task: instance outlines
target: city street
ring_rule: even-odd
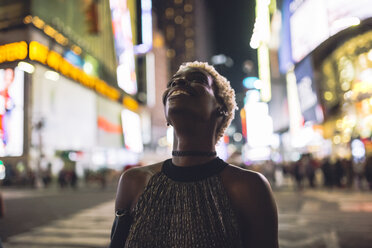
[[[351,192],[340,190],[329,191],[321,190],[305,190],[301,192],[285,191],[275,193],[276,198],[279,210],[279,235],[281,248],[289,248],[293,247],[300,248],[364,248],[371,247],[372,239],[371,233],[372,227],[372,192]]]
[[[3,194],[5,199],[6,215],[4,219],[0,220],[0,236],[4,243],[4,248],[33,247],[107,247],[109,239],[110,230],[114,216],[113,212],[114,207],[115,187],[111,186],[104,189],[95,186],[91,187],[80,188],[76,190],[70,189],[61,190],[57,189],[31,190],[11,190],[3,189]]]
[[[115,187],[109,187],[108,189],[102,190],[98,188],[84,188],[76,191],[70,190],[63,191],[53,190],[38,191],[34,190],[4,190],[5,202],[7,209],[7,217],[0,221],[0,232],[6,248],[41,247],[55,247],[60,248],[75,247],[108,247],[110,230],[113,218],[113,214]],[[370,233],[372,229],[372,194],[368,192],[362,192],[338,190],[331,191],[321,190],[307,190],[296,192],[291,189],[285,189],[274,192],[279,210],[279,226],[280,248],[295,248],[365,248],[370,247],[372,240]]]

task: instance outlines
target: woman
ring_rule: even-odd
[[[227,164],[216,156],[215,146],[232,120],[236,109],[235,94],[228,81],[207,63],[193,62],[182,65],[168,84],[163,96],[165,115],[168,125],[174,126],[174,140],[172,158],[163,162],[126,171],[120,178],[116,198],[116,216],[112,231],[110,247],[274,247],[278,247],[277,213],[276,206],[269,184],[262,175]]]

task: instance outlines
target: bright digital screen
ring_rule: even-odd
[[[124,109],[121,114],[122,120],[122,124],[124,136],[125,146],[128,150],[139,153],[143,151],[143,145],[141,131],[141,123],[140,116],[137,114],[131,111]]]
[[[290,30],[293,61],[298,62],[301,60],[324,41],[330,37],[345,29],[357,24],[366,19],[372,17],[372,2],[369,0],[314,0],[298,1],[300,0],[294,0],[289,3],[290,25]],[[314,18],[314,13],[316,13],[316,18]]]
[[[23,153],[23,147],[24,111],[24,72],[17,68],[10,68],[0,69],[0,157],[9,156],[21,156]]]
[[[296,62],[300,61],[303,58],[311,51],[315,49],[318,45],[329,37],[326,4],[325,6],[325,1],[321,0],[309,0],[303,2],[301,6],[297,8],[290,18],[291,41],[292,47],[292,52],[293,60]],[[290,5],[290,9],[293,9],[294,4]],[[316,13],[316,18],[314,18],[314,13]],[[291,3],[295,3],[295,1]]]
[[[111,15],[114,38],[115,47],[117,60],[118,61],[117,74],[118,86],[122,89],[129,94],[137,94],[137,85],[135,69],[135,65],[134,52],[132,32],[131,23],[131,14],[130,9],[128,5],[129,0],[110,0]]]

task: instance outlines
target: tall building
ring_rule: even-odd
[[[118,77],[125,77],[128,70],[131,80],[136,78],[135,71],[125,68],[118,69],[121,61],[117,59],[118,47],[114,45],[119,35],[129,30],[133,30],[125,35],[133,37],[132,45],[136,45],[136,0],[121,1],[126,5],[120,6],[120,11],[132,11],[131,19],[127,22],[113,23],[114,1],[81,0],[49,1],[38,0],[28,1],[17,0],[13,1],[1,1],[0,8],[0,157],[7,171],[13,170],[23,174],[27,171],[41,171],[48,163],[52,163],[52,170],[55,174],[69,162],[73,164],[78,173],[82,174],[84,170],[105,167],[121,169],[123,165],[136,163],[143,148],[141,133],[141,112],[136,93],[118,84]],[[133,53],[126,53],[122,58],[134,61]]]
[[[158,17],[158,22],[159,28],[164,34],[166,44],[168,48],[167,52],[167,56],[170,61],[170,70],[172,74],[176,72],[178,68],[183,62],[196,60],[209,61],[212,53],[210,38],[209,20],[205,2],[204,0],[173,0],[169,1],[163,0],[158,1],[154,1],[154,10]]]

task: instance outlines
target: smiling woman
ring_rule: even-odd
[[[268,182],[261,174],[239,168],[226,163],[216,156],[215,146],[232,120],[236,106],[234,92],[226,78],[217,73],[214,68],[206,63],[194,62],[183,64],[169,82],[163,96],[164,109],[167,122],[174,127],[174,140],[172,158],[160,163],[131,169],[122,174],[119,182],[116,201],[116,216],[112,230],[110,247],[251,247],[278,247],[277,224],[277,214],[276,205]]]

